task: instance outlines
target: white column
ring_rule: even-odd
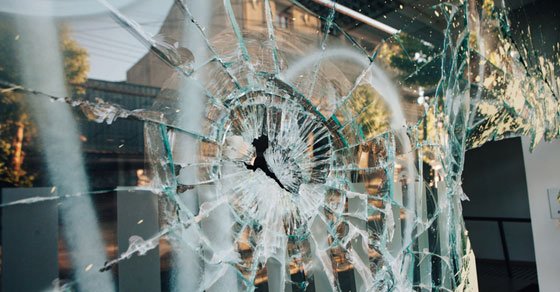
[[[537,266],[539,289],[542,291],[557,291],[560,286],[560,279],[559,275],[560,267],[560,221],[551,218],[549,207],[547,190],[550,188],[560,188],[560,141],[548,142],[541,142],[531,154],[529,151],[530,138],[523,138],[522,141],[530,209],[531,221]]]

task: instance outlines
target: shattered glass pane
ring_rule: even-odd
[[[26,95],[40,132],[52,184],[59,190],[56,196],[39,196],[3,204],[4,208],[53,200],[69,202],[61,216],[72,257],[75,286],[81,290],[116,289],[112,275],[119,264],[158,249],[171,271],[166,288],[179,291],[252,291],[259,288],[274,291],[403,291],[418,290],[467,291],[476,289],[475,262],[461,213],[461,201],[467,198],[460,185],[465,151],[489,141],[524,135],[532,137],[533,148],[539,141],[557,139],[560,134],[558,56],[547,58],[513,37],[505,8],[494,6],[492,1],[371,1],[378,14],[360,18],[351,1],[274,1],[270,0],[174,1],[158,34],[148,32],[147,24],[110,1],[96,0],[117,25],[128,32],[148,53],[144,57],[159,74],[130,70],[130,80],[152,86],[139,94],[105,99],[80,92],[79,88],[67,95],[61,75],[56,84],[44,81],[49,63],[36,68],[21,60],[19,66],[27,68],[20,78],[11,79],[1,74],[2,94],[20,93]],[[143,132],[143,149],[150,172],[139,171],[137,187],[88,190],[89,181],[80,163],[60,164],[61,159],[81,161],[80,146],[67,146],[77,129],[61,134],[53,129],[80,118],[111,126],[126,121],[131,129]],[[131,236],[127,248],[105,254],[103,238],[97,233],[93,239],[80,241],[84,236],[72,222],[84,214],[96,225],[96,213],[80,213],[73,208],[90,205],[89,200],[115,191],[149,191],[157,198],[159,230],[148,237]],[[30,35],[47,34],[56,39],[55,25],[34,26],[18,20],[22,40],[15,43],[27,54],[37,54]],[[364,25],[376,32],[361,37]],[[55,142],[66,156],[48,146]],[[116,142],[117,148],[131,147],[128,143]],[[59,120],[45,114],[47,107]],[[393,29],[382,21],[401,25]],[[78,169],[70,178],[67,169]],[[71,105],[73,114],[64,105]]]

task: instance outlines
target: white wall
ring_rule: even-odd
[[[547,189],[550,188],[560,187],[560,141],[556,141],[549,143],[541,142],[534,151],[533,153],[529,153],[529,139],[525,138],[522,140],[528,192],[536,259],[539,285],[540,291],[559,291],[560,283],[560,224],[559,220],[551,219],[549,208]]]

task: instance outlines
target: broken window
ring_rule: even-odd
[[[51,43],[58,38],[52,19],[42,16],[16,21],[21,41],[13,42],[28,59],[19,58],[23,73],[19,80],[2,80],[3,93],[17,92],[26,96],[40,133],[52,185],[56,185],[56,195],[34,197],[3,204],[3,208],[51,200],[62,202],[61,215],[75,272],[73,280],[79,289],[113,289],[115,266],[164,246],[171,275],[168,286],[177,291],[298,290],[341,291],[469,290],[474,261],[461,213],[461,201],[467,198],[460,187],[464,152],[485,142],[520,135],[531,135],[534,146],[543,139],[556,139],[560,133],[558,93],[557,58],[544,58],[513,37],[505,8],[493,6],[493,1],[414,1],[365,3],[318,1],[175,1],[157,35],[147,31],[148,23],[105,0],[97,0],[101,7],[149,53],[129,71],[129,82],[152,86],[143,93],[106,99],[66,91],[61,68],[51,70],[61,57],[57,50],[33,47],[39,41]],[[127,247],[107,256],[90,199],[116,189],[90,190],[81,155],[78,130],[70,123],[81,118],[109,125],[125,120],[143,125],[144,147],[148,170],[138,169],[138,185],[128,191],[149,191],[157,201],[159,230],[148,236],[131,236]],[[355,20],[361,6],[368,19]],[[145,97],[157,86],[155,99]],[[119,149],[130,144],[115,142]],[[86,235],[79,229],[92,228]]]

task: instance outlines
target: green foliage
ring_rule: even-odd
[[[15,90],[0,88],[0,184],[16,186],[31,186],[36,176],[27,173],[24,169],[29,168],[24,159],[26,153],[34,151],[33,144],[36,134],[36,128],[29,114],[24,96]],[[25,37],[19,35],[13,18],[7,15],[0,15],[0,81],[16,84],[22,84],[22,75],[17,48],[19,37]],[[63,27],[60,31],[60,47],[62,51],[65,74],[67,84],[73,86],[78,93],[84,92],[80,85],[86,81],[89,68],[89,64],[87,51],[79,46],[77,42],[70,38],[68,30]]]
[[[19,38],[19,36],[14,28],[15,26],[13,20],[5,15],[1,15],[0,22],[0,80],[15,83],[21,82],[21,71],[13,69],[19,67],[17,66],[18,62],[15,49],[15,43]]]
[[[69,35],[69,31],[66,27],[62,27],[60,35],[61,47],[62,49],[64,70],[66,75],[66,80],[68,84],[74,86],[79,93],[83,93],[83,89],[80,85],[87,81],[87,75],[89,71],[89,60],[87,51],[83,48],[73,39]]]
[[[390,129],[390,110],[383,100],[371,86],[365,85],[359,85],[354,91],[350,100],[350,108],[354,109],[356,118],[356,122],[360,125],[361,131],[365,138],[371,138]]]
[[[441,60],[435,47],[428,43],[401,32],[388,42],[384,43],[380,48],[378,58],[385,66],[387,70],[395,75],[401,84],[409,86],[421,86],[429,88],[435,86],[438,82],[441,76]]]

